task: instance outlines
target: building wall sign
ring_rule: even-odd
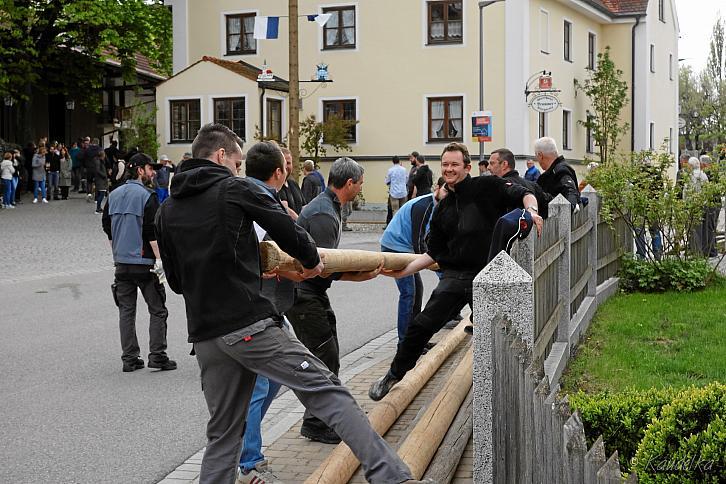
[[[542,113],[547,113],[552,112],[559,108],[561,104],[557,97],[551,94],[537,94],[532,97],[529,103],[529,105],[534,111]]]

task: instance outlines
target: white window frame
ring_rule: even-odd
[[[674,130],[671,126],[671,128],[669,128],[669,137],[668,139],[669,153],[674,154],[675,152],[673,146],[673,136]]]
[[[549,113],[538,113],[537,122],[537,129],[538,137],[545,137],[549,135]],[[544,129],[540,132],[540,118],[542,118],[543,124]]]
[[[324,49],[324,28],[315,28],[318,32],[318,49],[320,52],[335,53],[356,52],[360,50],[361,41],[360,32],[361,34],[360,24],[360,10],[358,2],[339,2],[341,3],[321,4],[318,7],[318,14],[324,14],[323,10],[327,8],[344,7],[354,6],[355,15],[355,48],[329,49]]]
[[[669,56],[669,80],[673,81],[674,79],[674,71],[673,66],[674,62],[674,57],[672,53],[670,53]]]
[[[649,149],[654,151],[655,147],[655,124],[652,120],[649,124]]]
[[[186,146],[191,147],[192,143],[187,143],[175,142],[171,140],[171,105],[170,101],[195,100],[199,100],[200,104],[200,128],[209,122],[209,118],[205,119],[207,113],[205,109],[204,96],[196,95],[184,96],[183,94],[178,96],[170,96],[164,98],[165,120],[165,136],[166,144],[177,147],[182,147]]]
[[[562,111],[563,114],[562,119],[563,126],[562,127],[563,134],[562,145],[563,150],[572,151],[573,147],[572,143],[573,137],[572,129],[573,125],[572,120],[573,116],[573,112],[571,109],[563,108]],[[565,113],[568,113],[567,120],[567,139],[564,138],[565,118]]]
[[[227,31],[226,16],[230,15],[251,14],[260,15],[259,9],[243,9],[239,10],[222,11],[220,14],[220,58],[227,60],[238,58],[247,58],[259,55],[261,55],[261,51],[262,43],[261,44],[257,38],[255,53],[241,54],[227,54],[226,35]]]
[[[655,60],[655,44],[650,44],[650,46],[649,53],[650,51],[649,62],[650,72],[653,73],[657,72],[656,71]]]
[[[245,115],[245,127],[243,141],[248,142],[254,138],[249,136],[249,105],[248,98],[249,94],[245,93],[231,93],[229,94],[211,94],[207,96],[207,111],[208,109],[207,118],[213,122],[214,122],[214,110],[215,100],[219,99],[242,98],[244,103]]]
[[[562,43],[563,51],[563,60],[570,63],[574,62],[574,47],[573,42],[574,34],[573,36],[574,26],[574,22],[567,17],[563,17],[563,23],[562,21],[563,31],[563,38],[562,36],[563,44]],[[564,37],[565,23],[568,23],[570,27],[569,36],[569,60],[565,56],[565,46]]]
[[[428,102],[430,98],[451,97],[462,97],[462,143],[465,143],[467,139],[467,131],[470,137],[470,129],[467,122],[468,118],[467,113],[467,97],[465,93],[461,92],[455,93],[427,93],[423,95],[422,102],[422,140],[424,145],[438,145],[450,143],[448,141],[429,141],[428,136],[429,125],[428,110]]]
[[[277,100],[281,101],[281,137],[284,138],[288,133],[288,127],[287,125],[289,121],[287,114],[287,101],[286,97],[273,95],[265,94],[261,108],[263,112],[263,124],[262,131],[264,136],[268,137],[267,128],[268,124],[267,99]]]
[[[421,0],[422,22],[422,47],[427,49],[432,48],[434,49],[439,48],[459,48],[466,47],[467,31],[467,4],[469,0],[462,0],[462,43],[440,44],[428,44],[428,2],[431,0]]]
[[[550,54],[550,38],[549,11],[542,8],[539,8],[539,36],[540,52],[544,54]]]
[[[334,97],[322,97],[318,98],[318,120],[323,123],[324,119],[324,101],[345,101],[354,100],[356,104],[356,108],[355,117],[358,122],[355,126],[355,142],[347,142],[351,146],[357,146],[360,142],[360,134],[359,130],[360,124],[360,100],[359,96],[336,96]],[[324,142],[323,144],[328,144]]]
[[[593,40],[593,63],[591,69],[596,71],[597,66],[598,42],[598,38],[597,33],[590,30],[588,30],[587,53],[587,60],[588,64],[590,60],[589,55],[589,39],[592,34]],[[590,69],[589,64],[587,68]]]

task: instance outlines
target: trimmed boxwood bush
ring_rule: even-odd
[[[639,446],[632,466],[638,473],[640,483],[726,483],[726,385],[719,383],[713,383],[703,388],[690,388],[682,392],[669,404],[663,407],[659,417],[655,419],[647,429]]]
[[[646,428],[654,419],[660,415],[661,408],[672,401],[679,391],[669,388],[642,391],[630,390],[618,393],[605,392],[594,395],[589,395],[582,392],[569,396],[571,407],[580,411],[583,421],[589,448],[598,437],[602,434],[608,456],[617,449],[621,467],[625,471],[629,471],[631,459],[635,456],[638,445],[644,435]]]

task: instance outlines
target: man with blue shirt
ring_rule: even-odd
[[[389,201],[392,217],[406,201],[407,197],[407,189],[406,185],[407,179],[407,173],[405,168],[400,165],[400,160],[398,156],[394,156],[392,160],[393,166],[388,171],[385,178],[385,182],[389,187]]]
[[[433,193],[421,196],[406,202],[396,214],[388,225],[380,241],[381,245],[381,251],[386,252],[422,254],[426,252],[426,238],[430,221],[436,204],[446,196],[443,176],[438,181]],[[395,280],[399,293],[397,326],[399,342],[402,341],[409,323],[421,311],[423,291],[423,283],[419,272],[412,275]]]

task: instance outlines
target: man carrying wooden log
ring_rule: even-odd
[[[349,392],[332,373],[295,338],[281,327],[281,319],[273,304],[260,294],[259,246],[252,222],[257,222],[283,249],[302,263],[301,277],[314,277],[323,270],[315,245],[303,228],[295,224],[277,199],[254,181],[234,177],[237,162],[242,159],[241,140],[228,128],[218,123],[202,127],[192,145],[193,158],[183,164],[171,187],[171,196],[157,213],[156,226],[161,254],[170,288],[185,298],[189,334],[201,371],[202,388],[211,414],[207,429],[208,442],[201,468],[199,484],[232,484],[235,480],[246,413],[257,373],[290,387],[302,403],[336,431],[361,461],[367,481],[379,483],[402,483],[411,480],[410,471],[397,455],[371,427],[366,416]],[[247,152],[248,163],[269,163],[285,177],[284,160],[278,146],[262,141]]]
[[[286,314],[292,325],[299,340],[337,376],[340,368],[340,360],[335,313],[331,307],[327,291],[334,280],[355,281],[365,281],[376,277],[380,272],[381,266],[373,270],[365,272],[351,272],[332,274],[328,277],[317,277],[300,282],[296,289],[295,302]],[[311,235],[318,247],[332,249],[337,249],[340,241],[342,227],[341,206],[354,199],[362,188],[364,169],[351,158],[343,157],[338,159],[331,165],[327,188],[303,208],[297,223]],[[306,411],[300,431],[301,435],[311,440],[325,443],[336,444],[341,440],[336,432],[310,411]]]
[[[438,206],[432,218],[428,242],[428,250],[399,271],[384,271],[384,274],[398,278],[411,275],[436,262],[444,273],[424,309],[409,325],[388,372],[369,388],[369,397],[376,401],[382,399],[390,390],[416,363],[428,341],[437,332],[467,304],[472,305],[472,281],[486,264],[491,243],[493,229],[498,219],[506,213],[508,207],[516,206],[523,207],[530,213],[540,235],[542,227],[542,219],[537,213],[538,209],[537,200],[533,194],[523,186],[512,183],[498,177],[470,177],[471,162],[467,147],[459,143],[451,143],[444,148],[441,160],[441,172],[446,183],[448,195]]]

